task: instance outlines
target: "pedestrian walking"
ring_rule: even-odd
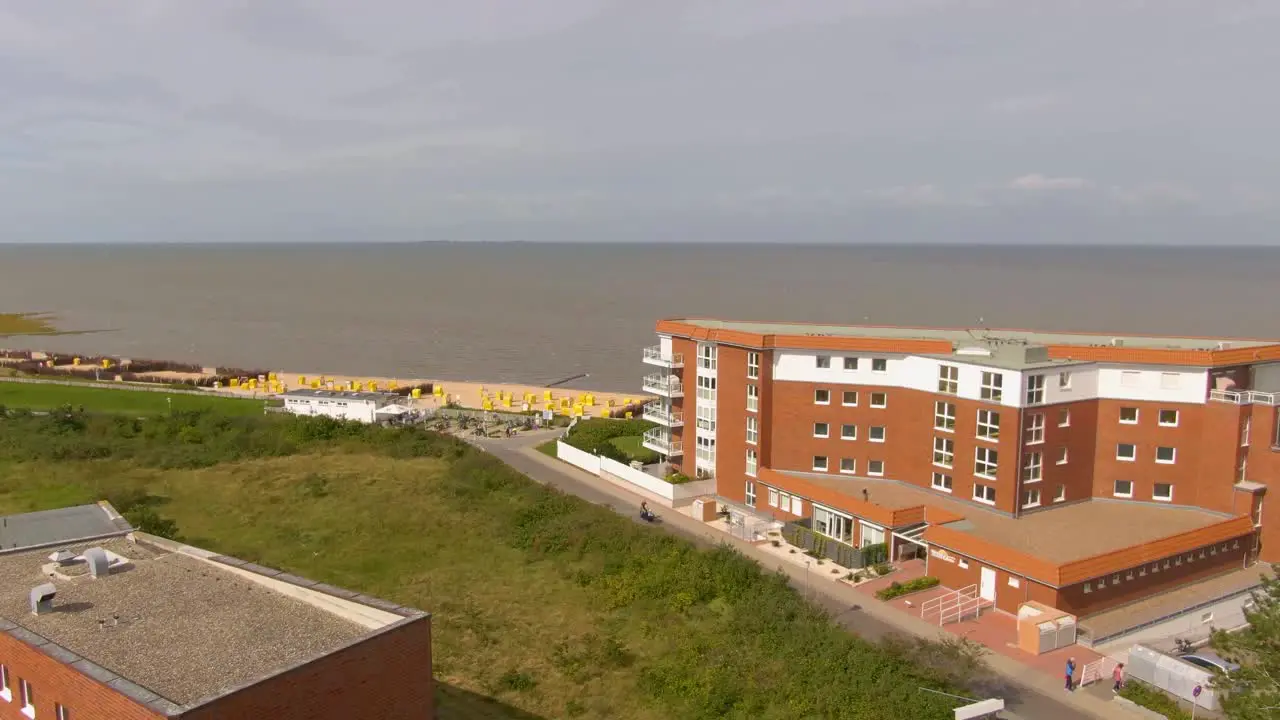
[[[1123,687],[1124,681],[1124,663],[1118,663],[1114,669],[1112,674],[1113,684],[1113,692],[1118,694]]]
[[[1073,678],[1076,666],[1074,656],[1068,659],[1065,668],[1065,690],[1069,692],[1074,689]]]

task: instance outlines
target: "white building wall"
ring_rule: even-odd
[[[941,360],[936,358],[908,355],[865,355],[831,354],[831,368],[817,368],[817,357],[825,353],[807,352],[774,352],[774,379],[779,380],[839,385],[844,384],[908,388],[929,392],[937,392],[940,366],[944,364],[956,366],[959,370],[958,397],[976,400],[980,398],[983,372],[994,372],[1003,376],[1001,405],[1016,407],[1020,400],[1019,372],[1002,368],[984,367],[967,358],[963,361]],[[886,372],[873,372],[872,358],[884,358],[887,362]],[[844,370],[844,357],[858,357],[858,370]]]
[[[376,405],[373,401],[349,399],[317,398],[303,398],[285,397],[285,408],[288,412],[299,415],[332,417],[337,419],[354,420],[366,423],[373,423],[376,419]]]
[[[1208,372],[1204,369],[1188,369],[1179,367],[1099,365],[1097,369],[1097,398],[1157,402],[1204,404],[1207,400],[1208,388]]]
[[[659,336],[659,346],[662,357],[669,358],[673,356],[673,344],[672,337],[667,335]]]

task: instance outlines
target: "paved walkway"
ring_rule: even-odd
[[[767,567],[776,568],[788,576],[793,587],[827,611],[838,624],[863,637],[875,640],[889,633],[903,633],[936,640],[951,635],[936,626],[888,606],[843,583],[807,577],[804,568],[783,562],[751,543],[738,540],[674,509],[659,513],[661,526],[667,531],[705,545],[727,543]],[[1012,719],[1041,720],[1075,720],[1082,717],[1113,720],[1132,716],[1110,700],[1110,689],[1102,682],[1072,693],[1066,693],[1059,680],[1045,675],[1042,671],[995,652],[986,657],[987,664],[1010,684],[1001,692],[1009,709],[1005,716]],[[538,452],[534,446],[556,436],[554,430],[524,434],[511,439],[476,439],[472,442],[537,481],[596,504],[605,505],[638,522],[639,497],[579,469]]]

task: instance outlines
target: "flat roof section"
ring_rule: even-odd
[[[1217,350],[1221,341],[1238,348],[1262,347],[1276,344],[1280,341],[1248,339],[1061,332],[1045,332],[1021,329],[981,328],[943,328],[866,325],[836,325],[774,322],[736,321],[704,318],[677,318],[672,321],[704,328],[734,331],[765,335],[822,336],[909,340],[944,340],[960,345],[999,341],[1037,345],[1052,345],[1109,346],[1118,338],[1125,347],[1184,350]]]
[[[103,505],[91,504],[0,517],[0,551],[18,548],[38,546],[115,534],[124,534],[131,529],[127,521]]]
[[[0,555],[0,616],[180,707],[250,684],[300,663],[321,657],[377,630],[237,574],[233,568],[143,542],[113,539]],[[64,548],[78,554],[96,546],[129,561],[106,576],[92,579],[82,563],[58,570],[69,578],[47,576],[45,569],[51,552]],[[38,616],[30,613],[29,590],[50,581],[58,588],[52,611]]]
[[[378,401],[402,397],[395,393],[372,392],[362,391],[345,391],[318,389],[296,389],[285,392],[283,397],[290,398],[350,399],[357,400],[369,400]]]

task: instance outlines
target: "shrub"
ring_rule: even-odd
[[[938,585],[940,581],[937,577],[925,576],[904,583],[892,582],[887,588],[877,591],[876,596],[881,600],[888,600],[905,595],[929,589]]]
[[[665,481],[671,484],[676,485],[687,483],[693,480],[688,476],[679,472],[672,472],[665,477]]]
[[[1121,690],[1120,695],[1140,706],[1161,714],[1170,720],[1190,720],[1191,715],[1180,707],[1176,701],[1167,694],[1140,681],[1129,679]]]
[[[881,562],[874,565],[873,569],[876,575],[881,576],[886,575],[892,572],[892,567],[886,562]]]
[[[888,548],[887,543],[877,543],[860,548],[861,558],[860,567],[866,567],[871,566],[886,562],[888,558]]]

